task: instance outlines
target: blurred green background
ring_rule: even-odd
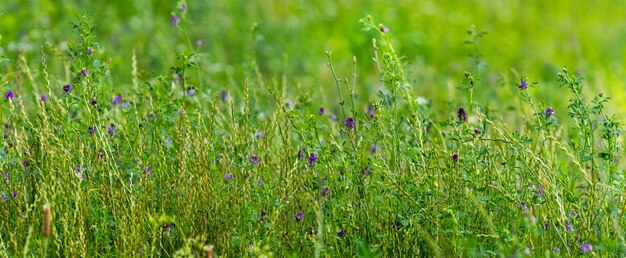
[[[321,103],[336,103],[334,83],[326,62],[325,50],[333,51],[333,59],[340,77],[350,77],[353,71],[352,56],[357,57],[360,77],[358,93],[366,100],[374,100],[379,83],[371,57],[373,52],[370,32],[363,32],[358,20],[369,14],[389,28],[396,48],[405,59],[416,94],[432,100],[435,105],[463,101],[453,89],[461,84],[464,70],[475,72],[471,58],[472,46],[464,43],[468,37],[466,30],[472,25],[488,34],[479,41],[482,57],[476,101],[497,109],[512,105],[509,100],[517,94],[513,87],[520,75],[527,75],[530,81],[539,81],[539,87],[550,89],[537,91],[539,99],[562,108],[567,104],[557,89],[556,74],[563,66],[585,77],[588,90],[607,93],[615,99],[610,105],[617,109],[626,107],[624,90],[626,55],[626,22],[623,1],[438,1],[321,0],[317,1],[291,0],[247,0],[193,1],[189,0],[187,16],[180,25],[187,30],[191,44],[198,40],[203,40],[198,49],[201,55],[200,67],[207,90],[228,88],[228,75],[241,85],[250,60],[255,59],[268,79],[287,75],[291,93],[308,92]],[[119,88],[131,83],[131,53],[136,53],[140,71],[146,75],[167,73],[175,63],[174,50],[185,50],[189,45],[181,30],[171,25],[171,14],[177,10],[177,1],[118,0],[100,1],[65,0],[55,1],[31,0],[5,0],[0,8],[1,39],[0,52],[12,61],[1,63],[0,72],[6,73],[12,70],[19,55],[24,55],[31,65],[40,65],[41,44],[50,44],[62,50],[65,42],[77,40],[70,23],[76,21],[76,15],[88,13],[96,27],[97,40],[102,44],[104,53],[111,58],[111,75]],[[53,75],[63,77],[63,66],[54,66],[55,58],[50,58]],[[254,24],[258,25],[256,32],[251,32]]]

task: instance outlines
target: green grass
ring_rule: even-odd
[[[614,2],[554,1],[538,4],[515,1],[448,1],[444,4],[428,1],[284,1],[190,1],[184,13],[182,4],[136,0],[103,2],[63,1],[56,5],[45,1],[7,1],[1,9],[0,67],[2,136],[0,147],[0,255],[7,257],[207,257],[207,252],[219,257],[291,257],[536,256],[624,256],[624,185],[621,115],[625,49],[622,45],[626,23]],[[50,206],[50,236],[46,235],[44,204]],[[181,20],[173,26],[172,14]]]

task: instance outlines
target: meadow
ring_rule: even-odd
[[[451,1],[305,0],[159,1],[5,0],[0,8],[0,199],[0,257],[519,257],[626,257],[623,142],[621,122],[625,117],[626,23],[618,1]]]

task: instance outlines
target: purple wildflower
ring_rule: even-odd
[[[319,115],[324,115],[325,113],[325,109],[322,107],[321,107],[318,112]]]
[[[549,226],[549,222],[545,221],[544,223],[543,221],[543,226],[545,230],[547,230]]]
[[[456,163],[457,161],[458,163],[459,158],[458,154],[454,153],[452,156],[452,161]]]
[[[97,104],[97,99],[93,98],[90,100],[90,104],[93,106],[96,106]]]
[[[583,253],[588,253],[586,252],[592,251],[592,245],[588,242],[582,242],[581,247],[581,249]]]
[[[555,112],[553,108],[551,107],[547,107],[544,112],[544,116],[547,117],[553,116]]]
[[[467,114],[464,108],[462,107],[458,109],[457,113],[458,121],[461,122],[465,122],[467,119]]]
[[[566,227],[566,231],[573,231],[574,228],[573,227],[572,223],[569,221],[567,221],[565,227]]]
[[[337,116],[335,114],[331,114],[331,119],[332,121],[336,121],[337,120]]]
[[[90,125],[89,127],[88,125],[88,131],[91,135],[92,134],[95,132],[95,127]]]
[[[187,9],[187,5],[186,4],[182,4],[181,7],[181,12],[186,13]]]
[[[560,253],[560,251],[561,251],[559,247],[555,247],[553,250],[554,253]]]
[[[165,224],[163,227],[163,231],[170,231],[171,229],[171,225],[169,224]]]
[[[523,210],[527,210],[528,208],[527,203],[525,202],[521,202],[523,203],[518,204],[518,207],[522,208]]]
[[[388,27],[384,26],[381,25],[379,29],[380,31],[384,33],[388,33],[390,30]]]
[[[370,113],[369,116],[372,120],[373,119],[375,118],[375,114],[374,113]]]
[[[255,133],[255,137],[258,139],[261,139],[263,137],[263,133],[262,131],[258,131]]]
[[[121,104],[122,100],[122,96],[119,94],[117,95],[115,95],[112,102],[112,105],[117,105]]]
[[[14,93],[11,91],[10,91],[6,93],[6,99],[11,100],[14,98]]]
[[[91,72],[87,69],[83,69],[82,68],[81,73],[83,76],[88,76],[90,73]]]
[[[299,150],[297,154],[297,159],[301,159],[303,158],[305,154],[303,150]]]
[[[344,120],[344,124],[348,129],[349,130],[353,130],[355,125],[355,122],[353,118],[352,118],[349,117]]]
[[[530,247],[529,249],[528,247],[524,249],[524,254],[528,256],[529,254],[530,256],[531,252]]]
[[[3,194],[3,201],[6,203],[8,201],[8,197],[7,196]]]
[[[312,153],[310,155],[309,153],[308,161],[307,165],[310,166],[314,165],[317,162],[318,158],[316,154]]]
[[[480,135],[481,134],[481,130],[477,128],[476,129],[475,127],[474,132],[476,135]]]
[[[544,194],[544,190],[543,192],[544,187],[542,186],[538,187],[537,186],[536,192],[535,192],[537,196],[540,196]]]
[[[73,90],[73,86],[70,84],[68,84],[63,87],[63,91],[66,93],[68,93]]]
[[[47,94],[44,94],[40,96],[40,101],[45,103],[46,102],[48,101],[49,97]]]
[[[249,161],[253,164],[258,164],[260,160],[259,161],[259,157],[254,155],[250,155],[249,157]]]
[[[233,174],[231,173],[227,173],[224,175],[224,179],[232,179],[233,178]]]
[[[195,44],[198,48],[199,47],[202,45],[203,41],[201,39],[197,39],[195,42]]]
[[[170,139],[165,139],[164,142],[165,145],[169,147],[172,145],[172,140]]]
[[[577,212],[573,211],[568,214],[572,217],[577,217],[578,213],[577,215]]]
[[[299,221],[303,220],[304,216],[305,215],[301,212],[299,212],[295,214],[294,217],[297,221]]]
[[[379,150],[378,149],[376,145],[374,144],[370,146],[370,153],[374,154],[375,153]]]
[[[337,233],[339,237],[343,237],[345,235],[346,231],[342,228],[337,232],[339,233]]]
[[[144,171],[142,172],[147,172],[147,176],[150,177],[152,174],[152,170],[151,166],[144,166],[142,170]]]
[[[13,190],[12,195],[13,198],[16,198],[18,193],[17,190]]]
[[[257,180],[257,185],[262,186],[264,185],[263,181],[260,179]]]
[[[186,94],[188,97],[192,97],[195,96],[196,92],[196,90],[192,88],[190,89],[188,89],[186,93]]]
[[[328,187],[323,187],[321,190],[321,194],[324,196],[328,196],[330,193]]]
[[[363,175],[368,176],[371,174],[371,171],[369,167],[367,168],[365,168],[362,172]]]
[[[24,160],[23,162],[22,160],[22,164],[24,167],[28,167],[30,165],[28,160]]]
[[[87,52],[88,55],[92,55],[93,54],[93,50],[92,49],[88,49]]]
[[[116,126],[112,123],[107,127],[108,134],[112,137],[113,137],[117,134],[116,130]]]
[[[180,23],[180,18],[174,15],[172,15],[171,20],[171,24],[174,26],[178,25],[179,21]]]
[[[260,210],[259,216],[259,220],[261,221],[265,220],[265,216],[268,214],[263,210],[261,212]]]
[[[131,104],[129,101],[127,101],[122,104],[122,108],[125,109],[129,108]]]
[[[228,100],[229,96],[228,92],[226,91],[221,91],[220,96],[221,100],[225,102]]]
[[[524,90],[528,88],[528,84],[526,80],[521,80],[519,85],[518,86],[519,90]]]

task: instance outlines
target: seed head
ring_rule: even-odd
[[[43,222],[44,220],[43,227],[43,233],[44,237],[49,238],[51,231],[51,222],[52,218],[49,204],[45,204],[43,207]]]

